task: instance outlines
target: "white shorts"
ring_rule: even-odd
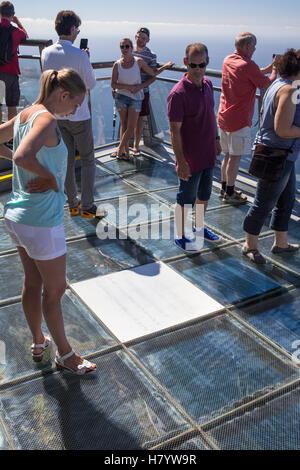
[[[6,227],[11,238],[14,244],[17,246],[23,247],[26,251],[29,257],[36,260],[50,260],[61,256],[66,253],[66,245],[64,229],[62,224],[54,227],[38,227],[21,224],[5,218]]]
[[[221,147],[223,152],[238,156],[247,154],[251,154],[251,128],[247,126],[237,131],[233,132],[229,132],[223,131],[220,127],[220,141]]]

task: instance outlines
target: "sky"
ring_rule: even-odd
[[[43,34],[43,37],[50,34],[54,37],[53,26],[56,13],[62,9],[70,9],[76,12],[81,18],[83,22],[81,32],[100,36],[106,34],[134,32],[139,25],[148,25],[154,33],[164,35],[183,35],[189,32],[194,31],[199,33],[199,29],[207,34],[231,35],[244,30],[250,30],[257,34],[263,34],[267,36],[280,35],[300,36],[300,4],[299,0],[251,0],[247,2],[240,0],[213,0],[213,2],[197,0],[152,0],[146,1],[116,0],[112,1],[92,0],[83,1],[75,0],[25,0],[13,0],[17,17],[21,18],[33,37]]]

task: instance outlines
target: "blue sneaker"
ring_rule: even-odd
[[[199,252],[199,250],[196,245],[196,244],[184,236],[180,239],[178,239],[178,238],[174,240],[174,244],[178,247],[182,249],[183,251],[191,253]]]
[[[212,242],[217,242],[219,240],[219,236],[216,235],[209,230],[205,227],[204,228],[204,238],[209,241]]]

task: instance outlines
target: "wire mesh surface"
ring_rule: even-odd
[[[30,355],[31,337],[23,315],[20,300],[23,278],[22,266],[0,220],[0,344],[5,343],[5,360],[0,361],[0,449],[167,449],[171,450],[220,449],[299,449],[299,366],[292,361],[294,341],[300,340],[299,314],[300,282],[299,270],[300,258],[299,253],[289,257],[269,254],[271,239],[267,224],[259,240],[268,261],[266,267],[258,268],[241,255],[241,246],[244,236],[240,226],[249,204],[242,208],[224,206],[218,196],[218,187],[214,188],[206,218],[207,225],[221,237],[217,244],[205,243],[201,254],[187,256],[173,245],[174,219],[173,207],[177,183],[175,168],[165,149],[161,148],[161,162],[157,145],[154,158],[146,151],[140,158],[126,162],[113,159],[103,152],[97,155],[97,175],[95,195],[99,205],[118,209],[120,201],[128,196],[129,203],[164,204],[169,210],[163,221],[155,211],[137,224],[121,215],[117,222],[110,215],[97,226],[98,222],[69,217],[66,209],[64,221],[68,250],[67,278],[69,287],[63,299],[63,309],[67,334],[72,346],[81,354],[97,363],[97,373],[82,378],[55,371],[51,354],[40,366],[33,365]],[[222,304],[225,309],[206,318],[199,318],[127,343],[121,343],[72,290],[73,283],[147,264],[161,261]],[[293,241],[300,243],[299,219],[293,219],[291,227]],[[97,235],[99,229],[117,234],[115,239],[100,240]],[[147,228],[147,236],[136,238],[140,226]],[[0,218],[7,194],[0,194]],[[170,228],[170,239],[161,236],[168,224]],[[148,238],[152,230],[158,236]]]

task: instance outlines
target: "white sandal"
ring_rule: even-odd
[[[83,375],[90,372],[94,371],[96,369],[91,369],[93,365],[93,364],[85,359],[84,359],[82,363],[77,366],[77,370],[75,370],[65,365],[64,362],[73,355],[75,354],[75,351],[72,349],[70,352],[63,356],[59,356],[58,352],[56,353],[55,362],[58,369],[59,370],[66,370],[78,375]]]
[[[44,336],[44,341],[42,344],[38,344],[34,343],[31,345],[32,359],[36,362],[41,362],[45,351],[52,345],[52,341],[50,337],[48,336]],[[39,353],[34,353],[33,350],[35,349],[38,348],[42,349],[43,350]]]

